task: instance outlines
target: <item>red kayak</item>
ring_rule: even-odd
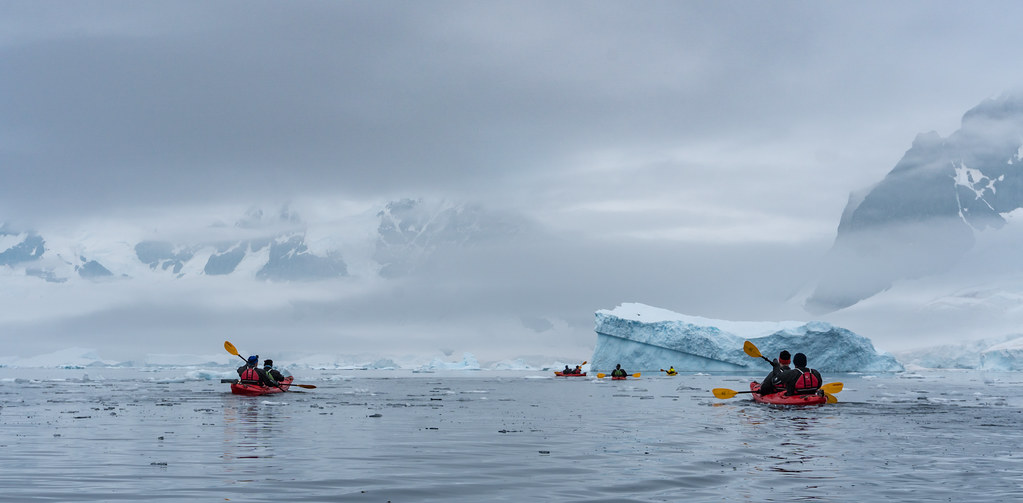
[[[556,376],[565,377],[583,377],[587,375],[586,372],[578,373],[579,374],[571,373],[566,373],[558,371],[554,372]]]
[[[271,387],[255,384],[244,384],[237,382],[231,384],[231,390],[233,394],[249,396],[258,396],[268,394],[279,393],[288,390],[293,380],[292,375],[282,380],[279,387]]]
[[[611,379],[614,380],[626,380],[627,378],[627,376],[612,376]]]
[[[827,397],[820,391],[814,394],[798,395],[786,395],[785,391],[764,395],[756,393],[760,387],[760,383],[754,381],[750,383],[750,390],[753,391],[752,396],[755,402],[778,405],[791,405],[795,406],[822,405],[827,402]]]

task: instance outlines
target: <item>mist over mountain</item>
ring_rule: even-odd
[[[399,277],[413,272],[440,249],[450,246],[465,247],[474,243],[514,237],[519,231],[523,223],[521,217],[496,213],[474,204],[455,204],[443,201],[437,202],[428,202],[421,199],[404,199],[388,203],[377,215],[380,220],[373,259],[381,265],[379,273],[381,277]]]
[[[272,214],[255,207],[232,223],[198,223],[195,235],[205,236],[221,234],[224,238],[151,238],[132,241],[127,237],[117,236],[101,241],[80,242],[69,236],[50,236],[46,231],[13,229],[6,225],[0,228],[0,265],[13,274],[21,274],[51,283],[64,283],[69,281],[117,279],[136,280],[152,276],[178,278],[209,276],[239,277],[274,282],[315,281],[346,277],[350,270],[341,250],[343,242],[364,239],[365,234],[333,235],[314,244],[310,242],[310,235],[331,232],[312,228],[298,214],[285,207]],[[403,199],[387,203],[376,215],[378,221],[372,251],[373,272],[384,278],[399,277],[413,272],[446,246],[465,247],[475,243],[514,235],[520,223],[512,216],[494,214],[477,205],[425,201],[421,199]]]
[[[952,271],[974,249],[980,235],[1001,232],[1011,219],[1010,214],[1023,206],[1023,94],[1013,93],[983,102],[963,115],[960,129],[944,139],[935,132],[918,135],[911,147],[884,179],[862,193],[851,195],[840,221],[836,237],[814,290],[803,306],[811,313],[824,314],[847,308],[888,289],[901,280],[912,280]]]

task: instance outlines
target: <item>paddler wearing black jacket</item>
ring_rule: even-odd
[[[266,386],[277,387],[278,383],[272,378],[262,369],[258,368],[259,358],[257,354],[249,357],[244,365],[237,369],[240,379],[243,384],[260,384]]]
[[[280,382],[285,378],[282,373],[277,370],[273,368],[273,361],[267,358],[264,362],[264,366],[263,370],[268,375],[274,380]]]
[[[795,368],[787,371],[781,375],[781,380],[786,390],[786,395],[807,394],[815,393],[819,389],[823,382],[821,375],[817,370],[808,368],[806,356],[802,353],[797,353],[793,358],[792,362]]]
[[[778,358],[770,362],[772,365],[772,370],[761,382],[761,386],[757,392],[762,395],[774,393],[780,391],[783,387],[781,377],[785,372],[790,370],[789,366],[791,357],[790,353],[786,349],[780,352]]]

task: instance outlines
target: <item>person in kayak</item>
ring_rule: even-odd
[[[761,386],[758,392],[761,395],[774,393],[780,391],[783,386],[781,378],[784,373],[790,370],[791,355],[787,350],[783,350],[776,359],[770,362],[772,365],[772,370],[761,382]]]
[[[571,374],[572,372],[569,366],[567,364],[562,372],[563,375]]]
[[[673,366],[670,366],[668,370],[665,372],[669,375],[674,375],[677,373]]]
[[[275,387],[279,385],[262,369],[258,368],[259,359],[258,355],[253,355],[248,358],[245,364],[237,369],[241,383],[246,384],[257,384]]]
[[[807,367],[807,357],[802,353],[797,353],[792,360],[794,368],[783,373],[781,379],[787,395],[808,394],[816,393],[823,383],[820,373],[815,369],[811,369]]]
[[[285,377],[282,373],[277,370],[273,368],[273,361],[267,358],[264,362],[264,366],[263,370],[273,380],[278,382],[282,381]]]
[[[627,372],[623,369],[622,369],[620,364],[617,364],[615,369],[611,372],[611,376],[614,377],[623,377],[627,376]]]
[[[577,365],[573,371],[571,372],[574,374],[580,375],[582,374],[582,370],[580,365]]]

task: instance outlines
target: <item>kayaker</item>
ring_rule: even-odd
[[[674,375],[677,373],[673,366],[670,366],[668,370],[666,371],[668,375]]]
[[[571,374],[572,372],[569,366],[567,364],[562,372],[562,374],[568,375],[566,374]]]
[[[277,370],[273,368],[273,361],[267,358],[264,362],[264,366],[263,371],[268,375],[274,380],[279,382],[283,380],[284,378],[283,374]]]
[[[614,377],[624,377],[628,375],[626,371],[622,369],[620,364],[617,364],[615,369],[611,372],[611,376]]]
[[[815,369],[811,369],[807,367],[807,357],[802,353],[798,353],[793,357],[792,362],[795,368],[782,373],[781,380],[786,390],[786,395],[807,394],[816,393],[823,383],[820,373]]]
[[[260,384],[266,386],[278,386],[277,382],[272,379],[263,369],[258,368],[259,360],[258,355],[248,356],[246,364],[238,368],[237,371],[241,382],[245,384]]]
[[[760,394],[770,394],[779,391],[782,387],[782,376],[785,372],[790,370],[791,355],[787,350],[783,350],[776,359],[770,362],[772,365],[772,370],[761,382],[761,386],[758,392]]]
[[[574,374],[576,374],[581,375],[582,373],[581,365],[580,367],[578,364],[572,372]]]

